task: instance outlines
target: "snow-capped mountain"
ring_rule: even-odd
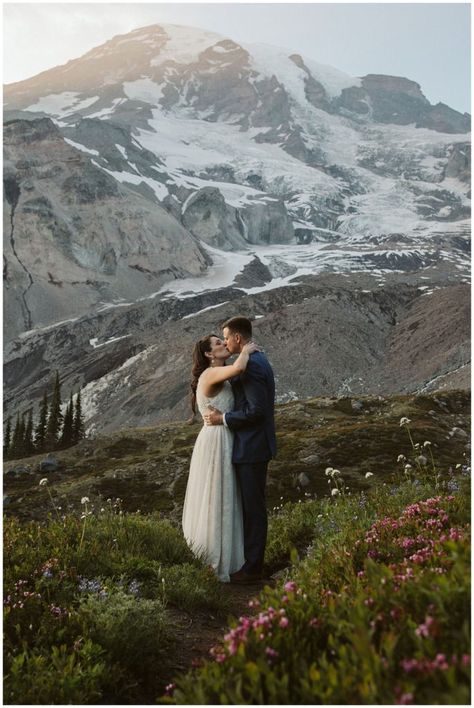
[[[366,274],[372,288],[382,288],[395,277],[423,288],[467,282],[469,274],[470,194],[470,119],[443,104],[431,105],[418,84],[406,78],[377,75],[356,78],[290,51],[264,45],[242,45],[211,32],[173,25],[153,25],[116,37],[75,60],[5,88],[4,228],[5,338],[10,344],[6,361],[33,357],[44,334],[50,343],[50,327],[70,332],[65,339],[100,359],[88,321],[98,328],[104,313],[116,309],[136,318],[150,307],[167,310],[172,299],[195,301],[193,306],[178,305],[170,317],[185,318],[202,309],[219,307],[228,300],[300,283],[325,273]],[[118,348],[117,366],[134,353],[124,342],[130,331],[109,331],[105,341]],[[96,381],[90,371],[74,380]],[[44,366],[34,379],[39,386]],[[164,321],[150,318],[159,328]],[[120,327],[131,326],[126,317]]]

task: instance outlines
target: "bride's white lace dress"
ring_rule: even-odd
[[[224,425],[204,426],[197,437],[192,456],[183,512],[182,522],[184,535],[192,550],[199,554],[204,554],[206,560],[213,568],[221,581],[226,582],[230,581],[229,574],[240,569],[245,562],[243,547],[243,522],[241,500],[232,463],[233,433]],[[204,396],[199,380],[196,395],[198,409],[202,415],[210,404],[224,413],[233,410],[234,400],[231,384],[227,380],[218,394],[212,398]]]

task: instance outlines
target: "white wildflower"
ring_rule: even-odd
[[[402,454],[400,454],[397,458],[397,462],[404,462],[406,459],[406,457]]]
[[[412,465],[411,465],[407,463],[404,468],[406,469],[404,470],[408,470],[407,471],[412,469]]]
[[[456,465],[456,469],[459,469],[463,466],[459,463],[457,464]]]
[[[427,465],[428,461],[428,460],[425,455],[420,455],[416,458],[420,465],[425,466]]]
[[[42,478],[39,483],[39,486],[43,486],[47,485],[48,481],[48,479],[46,478]]]
[[[340,494],[339,489],[335,488],[334,487],[331,491],[331,495],[334,496],[336,496]]]
[[[425,441],[423,445],[424,447],[428,447],[431,446],[432,443],[429,441]]]
[[[412,421],[410,419],[406,417],[402,417],[400,420],[400,427],[407,425]]]
[[[333,468],[332,467],[328,467],[327,469],[326,467],[325,474],[327,476],[332,476],[333,470]]]
[[[90,499],[87,497],[82,497],[81,502],[81,504],[86,504],[90,502]]]
[[[365,475],[366,480],[367,479],[373,476],[373,473],[369,472],[368,471]]]

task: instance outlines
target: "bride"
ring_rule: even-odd
[[[202,554],[222,582],[229,582],[231,573],[238,571],[244,563],[243,520],[241,500],[232,463],[233,432],[224,425],[212,426],[204,425],[197,437],[192,456],[184,504],[182,522],[184,535],[189,546],[198,554]],[[210,408],[216,408],[225,413],[233,409],[234,397],[229,379],[242,373],[247,366],[250,354],[259,350],[253,342],[247,343],[233,365],[226,366],[226,361],[231,355],[221,339],[212,334],[199,340],[194,346],[192,373],[192,410],[196,414],[196,403],[201,416]]]

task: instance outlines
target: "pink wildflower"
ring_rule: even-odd
[[[284,617],[283,616],[280,620],[279,625],[281,628],[285,628],[289,625],[289,621],[288,618]]]

